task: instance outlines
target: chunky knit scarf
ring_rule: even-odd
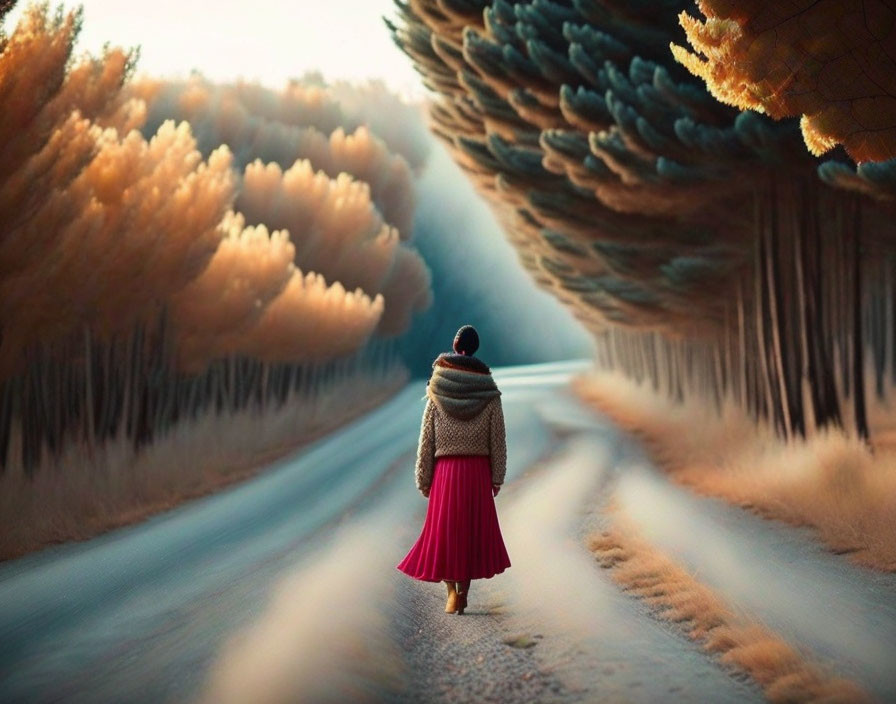
[[[490,373],[484,373],[451,367],[443,364],[434,364],[432,375],[427,385],[427,395],[443,412],[462,420],[468,420],[476,416],[492,398],[501,394]]]
[[[484,362],[474,355],[469,355],[452,352],[443,352],[437,356],[432,365],[433,369],[438,365],[458,367],[472,371],[488,374],[491,370]]]

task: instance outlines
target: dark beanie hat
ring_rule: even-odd
[[[470,356],[474,354],[479,346],[479,337],[477,332],[473,326],[469,325],[465,325],[457,331],[454,339],[453,346],[454,351],[458,353]]]

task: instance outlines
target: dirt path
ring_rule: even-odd
[[[678,701],[746,702],[763,700],[755,686],[733,678],[668,625],[655,619],[612,585],[585,547],[584,536],[600,517],[593,511],[612,482],[620,450],[612,429],[576,415],[576,401],[561,394],[552,408],[543,409],[556,437],[551,453],[509,483],[498,504],[502,530],[514,565],[493,579],[473,581],[468,611],[462,616],[444,614],[444,586],[413,581],[399,574],[396,581],[391,625],[404,662],[403,689],[385,694],[384,700],[399,702],[505,702],[660,701],[672,698]],[[405,541],[416,536],[406,530]]]
[[[760,684],[687,637],[684,626],[660,618],[650,605],[626,593],[596,563],[586,546],[588,535],[622,515],[650,544],[716,593],[738,615],[795,648],[804,665],[881,701],[896,701],[896,671],[891,665],[896,646],[896,578],[862,569],[818,546],[807,532],[764,520],[722,502],[698,497],[670,483],[647,463],[642,450],[562,390],[539,402],[538,412],[554,438],[550,452],[511,480],[498,502],[502,528],[513,565],[505,574],[472,583],[470,617],[443,614],[444,587],[397,577],[392,626],[404,660],[404,690],[382,697],[397,702],[512,701],[748,702],[766,699]],[[402,544],[410,544],[417,532],[406,529]],[[611,515],[604,512],[610,501],[615,507]]]
[[[444,585],[413,581],[394,568],[420,532],[426,504],[413,485],[413,459],[422,409],[423,382],[415,383],[379,409],[246,484],[87,543],[60,548],[0,567],[0,702],[206,702],[217,704],[370,701],[405,702],[762,702],[760,687],[699,648],[682,630],[621,588],[587,548],[586,537],[608,519],[603,509],[611,498],[655,547],[721,595],[737,612],[759,620],[805,655],[886,701],[896,700],[896,669],[888,667],[896,626],[896,585],[816,548],[804,534],[679,490],[645,464],[639,450],[565,388],[582,364],[563,363],[494,370],[505,406],[509,450],[507,482],[496,503],[512,567],[500,576],[473,582],[468,610],[463,616],[444,614]]]

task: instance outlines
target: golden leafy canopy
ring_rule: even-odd
[[[699,0],[698,7],[706,18],[703,22],[683,12],[678,17],[696,54],[672,43],[674,57],[694,74],[705,80],[708,89],[718,100],[736,107],[764,112],[775,119],[801,115],[800,124],[807,148],[817,157],[841,143],[856,162],[888,160],[896,155],[896,9],[892,0],[744,0]]]
[[[49,13],[46,4],[31,5],[9,37],[0,33],[0,256],[0,382],[27,367],[29,351],[50,346],[60,350],[86,330],[100,344],[110,344],[137,327],[163,320],[169,325],[177,370],[199,374],[216,359],[238,354],[269,362],[323,361],[358,351],[374,333],[398,336],[408,327],[412,314],[432,304],[429,269],[410,242],[414,209],[414,165],[422,166],[426,148],[417,129],[405,135],[391,125],[387,142],[365,124],[362,97],[348,110],[324,87],[291,82],[280,92],[241,82],[234,86],[215,86],[196,77],[187,82],[129,81],[135,55],[111,47],[98,58],[71,59],[81,11]],[[0,20],[9,6],[0,0]],[[414,116],[401,109],[398,121]],[[387,95],[377,104],[392,105]]]

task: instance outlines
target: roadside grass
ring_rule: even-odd
[[[281,407],[262,411],[250,408],[218,414],[213,409],[196,418],[179,424],[170,432],[136,453],[128,438],[113,439],[92,452],[82,443],[68,445],[57,460],[45,453],[44,462],[29,477],[18,467],[9,467],[0,474],[0,513],[3,529],[0,533],[0,560],[8,560],[57,543],[88,539],[106,531],[141,520],[253,476],[278,459],[324,435],[384,402],[407,383],[407,372],[402,366],[371,376],[361,373],[337,380],[311,395],[294,392]]]
[[[678,404],[617,373],[592,372],[573,378],[572,387],[581,398],[641,440],[655,463],[676,481],[706,495],[718,497],[770,519],[813,528],[829,549],[863,566],[896,573],[896,443],[891,442],[893,415],[883,404],[872,407],[872,437],[879,440],[871,447],[846,431],[829,429],[816,431],[804,440],[783,441],[766,425],[756,423],[730,401],[723,402],[721,410],[691,400]]]
[[[718,657],[721,663],[754,680],[772,704],[798,704],[804,702],[848,702],[857,704],[871,701],[870,696],[854,682],[828,673],[767,627],[734,610],[719,596],[645,540],[626,522],[614,519],[613,525],[607,530],[592,534],[588,540],[588,546],[602,567],[608,570],[612,579],[626,592],[646,603],[658,617],[678,625],[688,637],[697,642],[703,651]]]

